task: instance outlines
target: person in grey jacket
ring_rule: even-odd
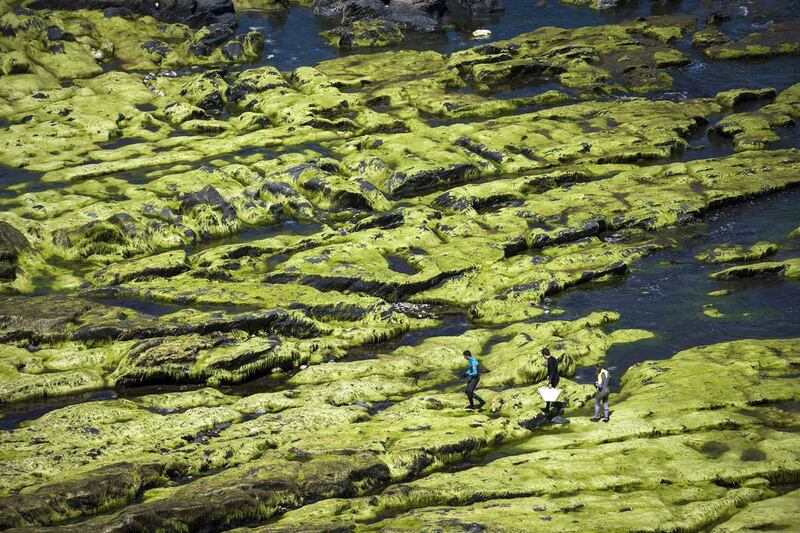
[[[600,415],[600,403],[603,402],[603,416],[602,420],[605,422],[609,422],[609,407],[608,400],[610,392],[610,376],[608,371],[602,363],[597,363],[596,367],[597,371],[597,376],[595,384],[596,388],[596,391],[594,403],[594,411],[595,413],[591,420],[594,422],[601,420]]]

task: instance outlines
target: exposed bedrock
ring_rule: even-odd
[[[622,530],[719,531],[776,528],[798,521],[793,487],[800,483],[797,339],[743,341],[699,347],[617,372],[617,345],[634,342],[622,358],[650,359],[669,340],[623,325],[618,312],[554,308],[553,297],[575,286],[631,288],[620,281],[652,255],[685,243],[677,225],[696,227],[711,210],[800,185],[800,152],[792,145],[800,84],[779,91],[749,83],[709,98],[677,97],[696,51],[685,51],[698,21],[683,16],[651,17],[602,26],[566,29],[550,27],[446,54],[411,50],[343,56],[284,71],[268,63],[247,69],[266,45],[258,32],[235,32],[228,12],[195,29],[122,10],[11,10],[0,5],[0,170],[12,178],[0,201],[0,526],[69,531],[436,531],[582,531],[607,522]],[[704,252],[679,267],[711,274],[720,309],[690,304],[686,310],[723,320],[734,315],[724,306],[755,277],[772,278],[770,289],[800,276],[795,240],[772,232],[717,235]],[[340,47],[385,46],[410,33],[500,8],[496,2],[320,0],[313,9],[341,26],[325,36]],[[766,54],[788,53],[794,33],[782,26],[732,42],[720,17],[692,39],[710,56],[768,40]],[[559,360],[569,423],[549,423],[538,390],[545,378],[544,346]],[[591,366],[608,358],[612,366],[611,422],[591,424]],[[481,358],[483,411],[464,410],[464,349]],[[236,8],[272,9],[284,2],[236,0]]]
[[[347,26],[359,21],[373,25],[390,23],[402,29],[420,32],[433,32],[441,29],[443,21],[469,21],[475,16],[500,12],[504,8],[502,0],[392,0],[384,2],[379,0],[315,0],[312,5],[313,13],[321,17],[337,20]],[[377,42],[365,43],[360,46],[382,46],[386,43]]]
[[[27,5],[34,9],[52,9],[75,10],[83,9],[100,10],[108,10],[109,14],[117,14],[132,13],[151,16],[159,20],[167,22],[180,22],[194,28],[207,25],[218,20],[223,16],[234,13],[234,6],[231,0],[132,0],[33,0]]]
[[[131,524],[174,531],[204,523],[212,531],[276,517],[278,521],[257,531],[294,531],[301,525],[314,530],[332,525],[360,529],[426,530],[461,521],[504,531],[524,531],[523,516],[550,516],[543,528],[579,530],[573,519],[596,520],[613,512],[623,530],[638,529],[656,513],[663,525],[695,532],[744,510],[732,524],[755,519],[757,509],[766,508],[780,486],[799,482],[797,415],[789,406],[800,398],[794,374],[798,363],[797,339],[731,342],[687,350],[668,360],[637,364],[623,376],[621,393],[612,395],[613,423],[596,425],[577,415],[568,426],[542,430],[535,422],[541,402],[534,386],[482,391],[490,406],[487,413],[462,412],[463,394],[431,385],[459,369],[459,348],[446,336],[373,360],[313,366],[292,378],[292,390],[237,398],[206,390],[84,404],[63,408],[2,436],[0,448],[17,450],[1,457],[6,472],[18,472],[2,490],[26,490],[0,498],[0,515],[4,526],[56,525],[66,518],[107,511],[138,500],[120,510],[60,529],[101,528],[120,532]],[[572,337],[580,344],[596,337],[584,329],[588,322],[557,322],[534,334],[552,348]],[[520,352],[520,346],[493,343],[483,357],[488,366]],[[564,380],[574,406],[582,406],[592,391]],[[413,388],[403,384],[403,375],[424,368],[430,375]],[[373,410],[377,398],[392,398],[389,408]],[[113,486],[107,481],[121,469],[128,473]],[[418,357],[418,364],[403,365],[407,356]],[[791,520],[797,510],[772,520]],[[472,341],[479,341],[486,332],[475,331]],[[428,357],[432,349],[442,357]],[[38,475],[28,474],[34,464]]]
[[[42,483],[42,489],[8,498],[9,507],[0,506],[4,523],[51,523],[65,516],[83,515],[95,508],[111,508],[126,503],[152,486],[172,485],[171,479],[189,476],[205,477],[208,470],[231,469],[185,487],[188,492],[218,493],[220,487],[238,478],[242,492],[223,499],[231,507],[241,496],[242,516],[222,506],[207,515],[213,523],[235,522],[246,516],[260,518],[322,498],[355,496],[399,478],[413,477],[489,448],[542,423],[533,388],[511,389],[493,395],[491,416],[470,417],[460,409],[463,395],[456,391],[461,343],[479,352],[483,346],[485,363],[493,368],[486,385],[532,384],[544,378],[544,368],[533,356],[546,344],[561,359],[564,376],[571,375],[576,367],[601,358],[609,346],[646,337],[648,333],[635,330],[605,331],[619,317],[613,313],[596,313],[575,321],[556,321],[531,327],[518,325],[499,330],[473,330],[465,337],[430,338],[417,347],[403,347],[372,359],[310,366],[292,376],[283,390],[239,398],[208,389],[72,405],[49,414],[8,435],[7,445],[16,442],[27,450],[16,456],[0,456],[2,464],[20,475],[4,479],[2,492]],[[190,520],[199,509],[193,505],[172,509],[185,490],[178,488],[160,507],[180,521]],[[587,388],[565,381],[566,394],[579,406],[588,398]],[[105,482],[119,468],[127,468],[131,475],[112,492]],[[326,483],[331,471],[357,469],[338,481]],[[131,508],[132,517],[152,516],[152,506]],[[51,439],[46,433],[63,431],[75,437],[68,442]],[[374,440],[362,441],[364,433],[396,443],[377,448]],[[277,497],[275,506],[253,507],[255,501]],[[59,476],[64,469],[84,475]],[[473,432],[476,421],[486,427]],[[288,494],[273,493],[281,486]]]

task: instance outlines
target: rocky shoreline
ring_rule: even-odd
[[[764,88],[746,82],[710,97],[665,98],[696,53],[716,62],[800,54],[800,25],[788,20],[734,39],[723,33],[726,16],[663,15],[579,28],[543,27],[504,41],[486,42],[454,52],[391,50],[342,57],[284,72],[262,60],[268,42],[258,30],[238,28],[237,10],[276,7],[267,2],[185,1],[144,2],[36,0],[22,7],[0,2],[0,171],[5,176],[0,201],[0,408],[62,397],[64,404],[0,432],[0,528],[71,531],[525,531],[582,531],[611,520],[616,531],[741,531],[796,525],[800,476],[798,338],[748,339],[691,348],[659,362],[644,357],[617,380],[611,424],[595,426],[585,416],[594,390],[575,374],[607,356],[612,347],[653,338],[652,331],[618,326],[619,312],[591,308],[562,319],[551,298],[570,290],[620,281],[646,258],[675,246],[668,232],[725,207],[800,185],[800,150],[788,140],[800,116],[800,82]],[[450,19],[502,9],[495,2],[318,2],[307,8],[343,23],[323,36],[336,47],[393,46],[409,31],[438,30]],[[695,259],[713,265],[718,298],[749,278],[789,284],[800,277],[795,232],[777,239],[713,244]],[[572,424],[549,425],[536,392],[546,371],[536,356],[545,345],[560,359]],[[464,411],[459,373],[462,349],[471,349],[491,371],[482,378],[485,411]],[[470,323],[462,334],[430,334],[454,311]],[[168,392],[106,398],[101,392],[163,384]],[[264,390],[236,395],[222,388],[269,378]],[[702,145],[712,137],[725,147],[711,156]],[[697,316],[725,320],[710,303]]]

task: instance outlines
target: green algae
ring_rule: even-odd
[[[387,46],[397,44],[403,41],[405,37],[399,27],[392,22],[380,20],[354,20],[351,24],[335,28],[321,33],[322,37],[330,44],[339,48],[358,48]]]
[[[715,101],[724,107],[731,108],[740,103],[748,101],[764,99],[772,99],[778,94],[776,90],[771,88],[765,88],[761,89],[736,89],[720,92],[715,97]]]
[[[717,526],[713,529],[713,533],[728,533],[773,530],[785,530],[793,528],[797,523],[798,498],[800,498],[800,491],[794,490],[784,495],[778,496],[749,504],[732,518]]]
[[[228,468],[225,475],[217,474],[200,484],[192,483],[185,490],[204,491],[200,485],[210,483],[209,490],[242,475],[236,471],[261,471],[260,463],[275,476],[282,457],[322,460],[332,452],[346,456],[381,453],[385,470],[400,479],[456,461],[511,436],[526,433],[524,426],[508,423],[507,416],[523,425],[542,404],[533,387],[492,395],[492,418],[462,411],[463,394],[454,392],[419,392],[420,388],[451,383],[456,370],[463,366],[459,351],[453,348],[453,338],[430,339],[417,347],[404,347],[376,360],[341,362],[308,367],[289,380],[287,391],[254,395],[238,400],[210,389],[146,396],[131,401],[116,400],[75,405],[38,419],[9,434],[9,442],[30,439],[30,446],[2,456],[11,469],[27,470],[35,453],[41,495],[55,487],[53,479],[69,462],[69,471],[90,476],[122,458],[144,462],[157,458],[148,450],[162,450],[160,464],[184,475],[215,468]],[[548,335],[552,347],[562,338],[570,345],[561,347],[567,358],[570,351],[591,352],[594,348],[580,346],[584,343],[597,343],[598,333],[582,337],[581,329],[604,324],[615,317],[602,315],[578,321],[543,324],[536,337]],[[566,384],[567,394],[579,406],[591,395],[589,387]],[[394,399],[399,404],[371,416],[363,404]],[[499,344],[484,358],[494,364],[511,352]],[[160,493],[151,504],[182,497],[182,489]],[[486,343],[503,331],[475,331],[474,340]],[[68,443],[43,436],[50,429],[72,436]],[[44,452],[46,447],[69,446],[76,450],[68,455]],[[321,462],[321,473],[344,466]],[[70,514],[84,512],[68,505],[57,512]],[[180,460],[164,454],[164,450],[180,450]],[[393,443],[388,449],[374,445],[380,440]],[[17,487],[29,483],[26,477],[16,477]],[[448,351],[437,358],[427,357],[431,351]],[[504,373],[499,364],[487,377]],[[544,365],[537,359],[539,377],[544,376]],[[337,496],[323,491],[314,498]],[[475,423],[486,426],[477,435]],[[56,520],[52,514],[35,520]],[[342,431],[351,423],[355,433]],[[80,478],[68,478],[63,482],[77,483]],[[271,435],[266,441],[253,436]],[[364,435],[371,435],[375,440],[364,440]],[[68,430],[73,426],[90,429]],[[117,445],[124,436],[125,446]],[[135,507],[126,512],[137,513]]]
[[[54,11],[28,13],[8,13],[2,14],[2,25],[10,30],[1,39],[3,49],[16,52],[14,64],[21,65],[3,72],[8,76],[25,73],[21,66],[30,62],[58,79],[90,78],[103,72],[102,65],[114,60],[120,69],[131,71],[158,68],[174,68],[195,65],[242,63],[257,60],[260,56],[264,38],[255,31],[238,38],[232,35],[229,43],[237,43],[242,49],[241,55],[232,55],[219,45],[206,52],[198,52],[197,44],[209,30],[205,28],[193,30],[182,24],[161,23],[150,17],[106,17],[102,12],[86,10],[70,11]],[[60,29],[62,37],[49,39],[47,28]]]
[[[714,264],[732,262],[740,262],[755,261],[773,255],[779,250],[776,244],[763,241],[759,241],[751,246],[735,245],[730,244],[717,246],[703,252],[695,257],[700,261]]]
[[[585,521],[603,520],[610,511],[630,529],[641,529],[653,516],[677,529],[695,530],[727,518],[744,505],[775,495],[767,486],[789,482],[797,477],[796,435],[760,426],[762,422],[737,413],[739,406],[777,402],[798,395],[791,376],[797,353],[795,340],[741,341],[688,350],[667,361],[640,362],[625,375],[621,397],[615,405],[614,424],[603,426],[573,421],[569,432],[534,435],[514,447],[514,453],[456,473],[437,473],[415,482],[392,486],[377,497],[335,501],[293,511],[265,531],[287,531],[300,523],[357,523],[360,529],[426,530],[455,522],[519,532],[521,517],[550,516],[555,529],[585,527]]]
[[[719,45],[723,46],[730,42],[730,38],[725,35],[724,33],[713,27],[708,27],[696,32],[692,36],[692,45],[699,48],[706,48]]]
[[[764,147],[769,143],[779,141],[780,137],[773,128],[793,125],[795,120],[800,116],[800,84],[789,87],[778,95],[773,102],[751,113],[739,113],[727,116],[713,126],[713,130],[723,136],[733,138],[736,151],[760,149]]]
[[[795,279],[800,277],[800,259],[787,259],[782,261],[751,263],[753,264],[732,267],[718,272],[712,273],[711,278],[719,280],[732,280],[744,278],[764,276],[771,277],[778,277],[790,279]]]
[[[723,313],[711,305],[707,304],[703,306],[703,314],[711,318],[717,319],[726,317]]]
[[[786,22],[779,22],[768,27],[765,31],[751,33],[736,41],[720,43],[705,49],[705,53],[708,57],[716,59],[730,59],[766,57],[776,55],[787,55],[800,53],[800,41],[797,26],[793,20]]]
[[[797,355],[785,342],[763,341],[709,347],[633,369],[626,375],[610,425],[593,425],[573,410],[571,425],[545,427],[538,390],[546,373],[539,350],[546,345],[559,359],[571,410],[589,403],[594,389],[565,378],[603,358],[612,345],[651,337],[645,330],[612,329],[619,315],[603,311],[572,321],[520,322],[555,312],[545,299],[569,287],[621,275],[663,245],[653,231],[684,222],[724,204],[796,184],[797,150],[752,151],[715,159],[667,163],[712,116],[747,99],[773,97],[771,90],[730,90],[712,99],[591,101],[596,94],[657,91],[672,86],[668,69],[689,61],[673,44],[694,27],[694,20],[655,17],[601,28],[544,28],[505,42],[482,45],[450,55],[408,51],[341,58],[285,73],[268,66],[239,71],[209,70],[205,74],[143,76],[135,70],[239,63],[259,57],[261,44],[253,34],[241,37],[242,57],[191,54],[205,32],[86,12],[54,13],[8,20],[35,44],[23,51],[19,38],[4,40],[1,118],[8,121],[0,162],[44,174],[42,187],[14,186],[15,197],[2,199],[0,254],[3,291],[77,290],[87,297],[130,298],[188,306],[223,305],[225,310],[188,309],[158,317],[78,299],[19,298],[1,303],[0,403],[125,385],[196,382],[216,386],[272,375],[264,392],[240,398],[209,388],[68,406],[24,423],[0,438],[1,525],[83,530],[138,526],[166,530],[223,529],[285,515],[270,530],[339,526],[360,529],[504,528],[518,531],[543,506],[541,525],[566,530],[617,515],[629,529],[647,529],[656,521],[674,529],[698,530],[774,494],[768,486],[797,480],[795,420],[769,405],[798,398],[790,376]],[[457,337],[436,337],[360,360],[353,348],[385,342],[438,321],[410,317],[408,301],[445,303],[465,310],[478,326]],[[753,114],[728,115],[720,122],[761,134],[795,117],[793,87]],[[481,357],[486,411],[466,412],[459,374],[465,347]],[[291,219],[321,222],[313,235],[278,235],[236,244],[212,241]],[[504,101],[491,95],[533,80],[553,80],[582,92],[577,97],[558,91]],[[81,37],[56,54],[45,49],[41,25],[53,22]],[[739,150],[762,146],[731,131]],[[100,73],[113,58],[126,72]],[[92,75],[62,89],[57,80]],[[263,2],[240,2],[238,8],[263,8]],[[103,515],[70,526],[64,520]],[[449,119],[436,128],[431,116]]]

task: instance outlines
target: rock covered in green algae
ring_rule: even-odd
[[[713,126],[713,131],[725,137],[733,138],[736,151],[762,149],[769,143],[780,141],[781,137],[772,129],[778,127],[791,126],[800,116],[800,84],[795,84],[779,94],[772,103],[762,107],[756,111],[748,113],[738,113],[725,117]]]
[[[789,530],[797,525],[800,520],[800,490],[793,491],[761,501],[751,503],[729,520],[715,527],[711,533],[746,533],[770,530]]]
[[[731,244],[726,244],[714,247],[699,254],[695,257],[700,261],[713,264],[732,262],[743,262],[759,260],[777,253],[778,247],[776,244],[764,241],[760,241],[750,246]]]
[[[11,225],[5,222],[0,222],[0,279],[13,282],[16,278],[18,274],[18,264],[20,261],[20,256],[30,251],[30,244],[24,235]]]
[[[320,303],[319,311],[291,309],[290,300],[283,303],[288,310],[275,307],[277,293],[258,287],[265,293],[273,292],[272,308],[235,312],[204,312],[185,310],[155,318],[126,309],[95,305],[85,300],[55,297],[14,297],[4,299],[0,308],[0,339],[5,343],[0,376],[0,401],[11,402],[97,390],[112,385],[146,383],[154,380],[224,382],[236,382],[269,372],[273,368],[289,368],[331,357],[342,357],[348,348],[398,337],[413,325],[428,324],[425,320],[410,319],[373,299],[353,299],[351,307]],[[298,297],[297,293],[289,293],[288,298]]]
[[[712,278],[720,280],[733,280],[742,278],[759,277],[778,277],[790,279],[797,279],[800,275],[800,259],[785,259],[785,260],[770,262],[762,262],[733,267],[711,274]]]
[[[678,38],[694,24],[693,19],[677,17],[653,17],[648,20],[613,26],[598,26],[574,30],[546,27],[510,40],[493,43],[454,53],[450,56],[448,63],[459,70],[462,76],[480,88],[498,87],[522,76],[533,76],[556,79],[566,87],[603,92],[625,89],[637,92],[645,92],[671,86],[671,77],[656,69],[688,63],[688,59],[678,51],[664,44]]]
[[[731,108],[738,104],[743,102],[764,99],[773,99],[777,94],[777,90],[770,88],[763,88],[759,89],[736,89],[720,92],[715,97],[715,101],[725,108]]]
[[[190,269],[186,259],[186,254],[183,250],[166,252],[143,259],[119,263],[114,263],[94,273],[91,280],[98,285],[116,285],[130,281],[152,278],[169,278]]]
[[[63,408],[9,433],[0,445],[0,463],[20,473],[6,491],[35,483],[39,488],[29,495],[8,497],[0,507],[3,524],[47,524],[90,510],[59,501],[72,491],[83,490],[92,501],[105,496],[102,479],[124,460],[132,473],[144,467],[157,473],[155,479],[123,485],[116,495],[90,507],[104,509],[129,501],[151,486],[168,484],[166,477],[198,475],[215,468],[227,468],[226,472],[203,477],[182,487],[163,489],[106,523],[150,518],[161,509],[182,524],[194,524],[196,509],[183,503],[187,493],[236,507],[237,511],[206,505],[206,519],[225,522],[240,515],[263,519],[281,509],[324,498],[354,496],[395,479],[404,479],[486,450],[499,442],[523,433],[542,422],[536,415],[542,403],[534,387],[483,393],[491,402],[491,416],[463,411],[464,394],[450,390],[462,361],[456,339],[476,348],[487,345],[485,360],[499,380],[522,361],[506,369],[500,363],[514,353],[530,360],[529,364],[540,367],[522,380],[528,384],[543,377],[544,366],[534,354],[543,341],[558,351],[567,374],[571,372],[567,359],[605,350],[612,338],[629,338],[623,331],[612,333],[608,341],[596,327],[614,319],[613,313],[577,321],[541,324],[533,334],[541,341],[525,346],[505,346],[491,341],[528,328],[518,324],[507,330],[474,330],[468,339],[449,337],[427,340],[419,346],[401,348],[377,359],[312,366],[294,375],[283,391],[257,394],[240,399],[208,389],[146,396],[137,399],[85,403]],[[590,387],[565,381],[565,389],[575,405],[582,405],[591,394]],[[334,482],[329,481],[333,469],[362,472]],[[275,505],[253,506],[253,498],[276,498]],[[39,482],[29,475],[34,453]],[[18,454],[4,455],[4,445],[21,448]],[[67,436],[67,441],[50,438],[50,430]],[[395,404],[381,411],[373,405],[388,401]],[[234,482],[243,493],[223,488]],[[302,484],[287,483],[286,473]],[[229,494],[219,500],[212,494]],[[66,467],[71,474],[57,474]]]
[[[777,55],[787,55],[800,53],[800,32],[797,21],[785,21],[772,24],[764,31],[751,33],[737,41],[726,42],[707,47],[704,52],[707,56],[714,59],[730,59],[767,57]]]
[[[184,76],[108,73],[59,89],[57,64],[3,77],[1,116],[10,123],[0,161],[44,174],[47,191],[15,185],[16,198],[3,200],[1,218],[37,252],[17,254],[12,291],[85,285],[85,296],[142,298],[181,305],[227,305],[224,311],[183,310],[157,318],[77,300],[37,300],[3,316],[0,389],[6,402],[156,380],[234,383],[278,369],[308,368],[275,376],[276,390],[239,399],[212,388],[74,405],[25,423],[0,439],[0,467],[13,474],[2,488],[0,524],[37,527],[108,512],[72,530],[125,528],[127,523],[165,529],[228,528],[288,513],[274,528],[336,524],[419,530],[458,524],[515,528],[540,513],[563,530],[574,520],[618,513],[632,530],[662,518],[674,528],[695,529],[772,493],[768,483],[796,482],[796,439],[785,431],[797,418],[776,407],[748,407],[798,396],[774,355],[797,359],[785,346],[756,343],[710,352],[631,371],[610,426],[592,426],[576,416],[570,426],[544,429],[536,383],[545,376],[539,350],[546,345],[558,356],[566,376],[603,358],[610,345],[648,337],[642,330],[607,330],[617,315],[597,312],[581,320],[509,325],[426,341],[363,361],[330,362],[357,346],[390,340],[433,321],[409,318],[385,300],[446,301],[493,325],[527,319],[549,311],[544,298],[572,285],[621,274],[642,257],[661,248],[649,231],[682,222],[727,202],[784,188],[797,181],[797,151],[783,150],[672,164],[655,160],[677,155],[708,118],[747,95],[742,91],[677,103],[642,99],[581,102],[578,91],[627,92],[669,87],[667,68],[689,60],[671,45],[693,27],[690,19],[656,18],[600,28],[544,29],[501,43],[487,44],[446,57],[429,51],[347,57],[283,73],[272,67]],[[189,54],[212,35],[174,26],[144,31],[139,20],[95,20],[93,14],[50,15],[95,21],[94,39],[109,38],[125,70],[229,62],[223,47],[206,55]],[[280,220],[324,221],[307,236],[283,235],[183,251],[200,243]],[[458,375],[466,346],[491,370],[482,379],[485,413],[466,413]],[[485,91],[510,88],[534,75],[576,88],[503,101]],[[705,397],[688,407],[685,389],[663,406],[658,395],[679,378],[696,383],[701,375],[727,404]],[[96,70],[99,56],[67,45],[68,68]],[[565,392],[576,407],[591,399],[592,387],[563,380]],[[788,90],[766,112],[791,117],[793,93]],[[516,456],[469,469],[475,457],[496,451]],[[432,127],[430,116],[480,120]],[[555,461],[562,469],[555,480],[537,465]],[[61,137],[41,141],[54,125]],[[624,454],[629,465],[607,460]]]
[[[714,27],[708,27],[696,32],[692,36],[692,45],[701,48],[706,48],[717,45],[724,45],[730,42],[730,38]]]
[[[798,397],[797,383],[791,376],[799,354],[796,339],[725,343],[681,352],[669,360],[640,363],[625,374],[610,425],[597,425],[574,417],[568,431],[535,433],[514,442],[505,452],[454,473],[437,473],[417,481],[391,486],[377,496],[322,502],[288,513],[274,524],[254,531],[293,531],[297,526],[328,523],[355,524],[358,530],[426,530],[467,524],[499,531],[526,531],[535,520],[537,529],[583,531],[588,523],[601,523],[611,516],[621,531],[648,529],[655,515],[661,528],[697,530],[727,519],[749,503],[755,512],[777,494],[770,487],[795,482],[800,471],[796,434],[789,427],[798,420],[796,412],[782,410],[779,402]],[[731,526],[749,520],[752,513],[745,512],[741,519],[733,518]]]
[[[237,37],[231,32],[229,37],[207,46],[204,52],[197,54],[196,43],[203,41],[209,29],[193,30],[183,24],[161,23],[148,16],[136,17],[105,16],[102,12],[88,10],[66,11],[7,12],[0,16],[0,24],[8,29],[0,39],[4,52],[4,83],[7,87],[22,86],[23,82],[33,83],[36,89],[48,89],[49,81],[91,77],[103,73],[103,65],[114,59],[123,70],[137,70],[157,68],[176,68],[184,66],[241,63],[258,60],[263,47],[263,37],[256,31]]]
[[[359,48],[387,46],[397,44],[403,41],[405,37],[401,30],[394,22],[379,20],[355,20],[348,25],[335,28],[321,33],[322,37],[330,44],[339,48]]]

